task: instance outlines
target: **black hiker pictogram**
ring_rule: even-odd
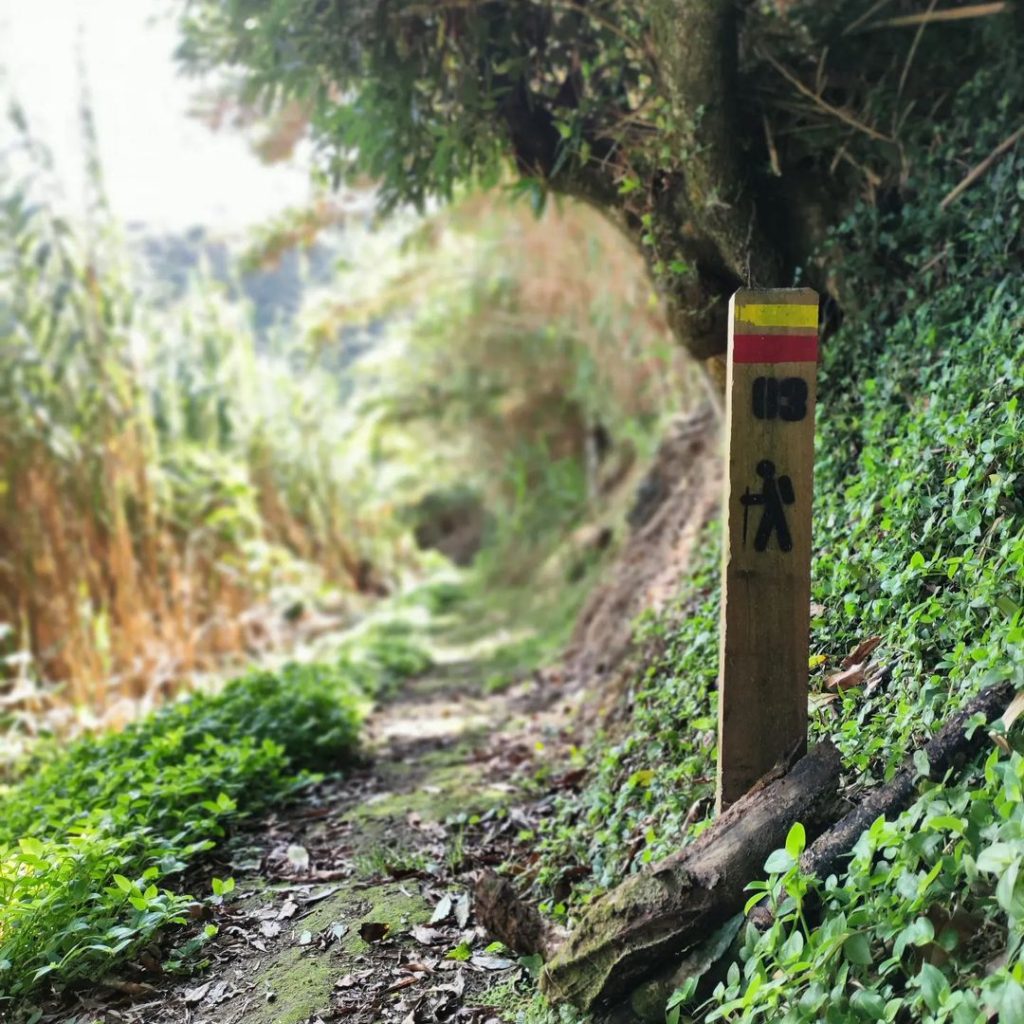
[[[793,543],[783,507],[795,503],[795,495],[791,479],[786,474],[776,478],[776,468],[774,462],[764,459],[757,464],[756,471],[763,481],[761,494],[751,494],[748,486],[740,499],[744,507],[743,534],[743,543],[746,548],[749,514],[751,506],[760,506],[763,511],[754,539],[754,549],[759,552],[765,551],[773,532],[777,532],[779,548],[786,552],[792,550]]]

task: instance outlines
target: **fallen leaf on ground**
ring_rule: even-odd
[[[419,980],[417,976],[413,975],[407,975],[397,979],[388,987],[388,991],[396,991],[410,986],[414,984]]]
[[[516,966],[515,962],[506,958],[485,954],[474,954],[471,958],[470,962],[474,965],[489,970],[505,970],[510,968]]]
[[[430,919],[430,924],[435,924],[441,922],[449,916],[452,910],[453,902],[451,896],[445,895],[438,903]]]
[[[311,944],[312,940],[312,932],[309,930],[304,930],[301,934],[298,940],[298,945],[303,946]]]
[[[187,989],[184,994],[184,1000],[187,1005],[193,1005],[203,1001],[212,984],[209,982],[194,988]]]
[[[864,664],[855,664],[845,669],[830,675],[826,681],[826,689],[842,691],[862,685],[864,681]]]
[[[465,987],[465,976],[460,969],[451,984],[436,987],[430,990],[436,993],[452,993],[457,996],[462,997]],[[449,962],[447,965],[441,964],[451,970],[456,970],[460,968],[459,964]]]
[[[442,931],[425,926],[417,925],[412,928],[410,932],[415,939],[422,944],[427,945],[432,945],[440,942],[444,940],[446,936]]]
[[[260,924],[260,930],[261,934],[268,938],[273,938],[279,935],[281,931],[281,925],[275,921],[262,921]]]
[[[278,920],[283,920],[288,919],[294,916],[298,909],[298,905],[291,900],[287,900],[282,906],[278,912],[277,917]]]
[[[454,911],[456,920],[460,928],[465,928],[468,922],[470,911],[470,897],[468,892],[461,895],[455,905]]]
[[[293,844],[288,846],[286,854],[287,859],[296,869],[301,870],[308,869],[310,861],[309,853],[305,847]]]
[[[873,636],[863,641],[852,651],[847,656],[842,663],[842,668],[847,669],[863,664],[881,643],[882,639],[880,636]]]
[[[303,904],[307,906],[324,900],[338,891],[341,887],[336,885],[327,887],[302,899]],[[317,872],[319,878],[329,874],[335,874],[331,872]]]
[[[418,974],[427,973],[431,973],[436,965],[436,961],[431,962],[411,961],[404,965],[402,969],[408,972]]]
[[[390,927],[387,923],[375,922],[364,922],[360,925],[359,932],[361,939],[368,943],[372,943],[380,941],[386,937],[390,931]]]

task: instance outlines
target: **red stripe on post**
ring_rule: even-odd
[[[808,335],[753,334],[735,334],[733,340],[733,361],[739,363],[814,362],[818,359],[818,334]]]

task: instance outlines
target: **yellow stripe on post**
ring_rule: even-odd
[[[735,321],[762,328],[797,327],[815,330],[818,325],[818,308],[816,304],[745,304],[736,306]]]

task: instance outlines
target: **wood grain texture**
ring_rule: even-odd
[[[802,754],[806,746],[811,530],[817,341],[817,294],[809,289],[739,290],[731,300],[726,399],[728,470],[725,503],[719,696],[718,805],[720,810],[738,799],[777,764]]]

